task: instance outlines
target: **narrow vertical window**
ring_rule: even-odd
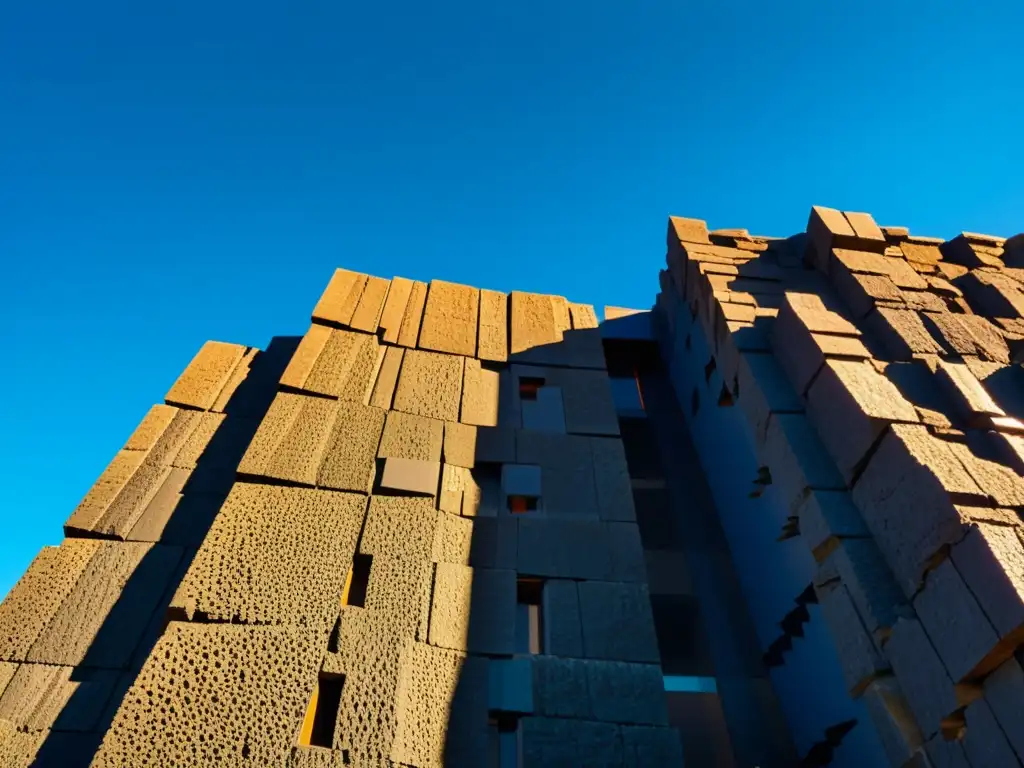
[[[489,756],[488,765],[492,768],[519,768],[519,718],[505,713],[495,713],[489,721]]]
[[[299,746],[333,748],[334,734],[339,711],[345,676],[321,673],[311,696],[299,735]]]
[[[372,562],[372,555],[356,554],[353,561],[353,565],[347,577],[342,597],[342,605],[364,607]]]
[[[522,578],[517,581],[516,647],[518,653],[539,654],[543,652],[543,626],[542,605],[543,581],[539,579]]]

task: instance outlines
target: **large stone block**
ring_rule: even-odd
[[[599,513],[593,456],[590,442],[587,437],[523,431],[517,434],[517,463],[541,466],[543,496],[542,501],[545,514],[550,517],[598,519]]]
[[[794,510],[810,490],[842,491],[846,483],[825,450],[817,433],[805,415],[800,414],[774,413],[769,420],[764,441],[758,452],[758,458],[771,472],[772,485],[778,488],[782,499],[788,509]]]
[[[391,407],[405,350],[399,347],[388,346],[385,350],[385,354],[376,378],[372,391],[369,404],[375,407],[387,410]]]
[[[506,362],[508,355],[508,327],[507,314],[508,298],[506,294],[500,292],[488,290],[480,290],[480,309],[477,352],[475,356],[482,360],[500,362]]]
[[[324,449],[323,458],[317,477],[317,485],[324,488],[353,491],[364,493],[370,492],[375,476],[375,458],[385,421],[385,412],[379,409],[354,403],[348,403],[341,401],[336,407],[334,423]]]
[[[352,328],[370,334],[376,334],[382,310],[390,288],[390,281],[381,277],[368,276],[366,285],[360,297],[359,302],[353,315],[350,324]]]
[[[543,589],[543,646],[545,653],[555,656],[581,658],[583,654],[582,624],[577,587],[577,582],[569,580],[551,579],[545,582]]]
[[[605,661],[585,661],[592,716],[597,720],[625,724],[648,725],[666,725],[668,721],[666,706],[664,679],[660,667],[656,664],[635,664]]]
[[[389,411],[387,415],[377,454],[381,458],[402,458],[433,462],[441,462],[444,428],[444,423],[437,420],[396,411]]]
[[[206,410],[213,408],[236,367],[241,363],[249,350],[246,346],[210,341],[203,346],[168,392],[165,399],[168,404],[186,406]]]
[[[477,327],[480,314],[479,305],[480,291],[469,286],[434,280],[429,285],[418,343],[419,348],[475,358],[477,351]]]
[[[518,522],[518,570],[522,575],[574,579],[600,578],[609,576],[613,568],[606,524],[596,520],[565,520],[559,519],[523,517]]]
[[[435,579],[430,621],[429,641],[431,645],[479,654],[510,655],[515,651],[514,625],[516,597],[516,576],[514,571],[498,571],[438,562]]]
[[[390,287],[383,307],[378,325],[382,340],[389,344],[397,344],[403,320],[413,286],[413,282],[405,278],[395,276],[391,281]]]
[[[983,683],[984,696],[1003,732],[1008,738],[1019,759],[1024,760],[1024,709],[1019,705],[1024,698],[1024,670],[1016,658],[1010,658],[987,677]]]
[[[364,518],[366,499],[364,495],[300,488],[290,488],[240,483],[233,488],[171,602],[191,619],[197,615],[216,621],[237,621],[249,624],[282,624],[320,626],[334,621]]]
[[[849,494],[843,491],[809,490],[797,505],[796,512],[799,519],[800,534],[818,561],[836,546],[840,539],[870,537],[870,533],[860,513],[854,505]]]
[[[532,678],[534,697],[534,711],[540,716],[566,717],[585,719],[592,717],[590,696],[588,692],[588,671],[590,663],[575,658],[558,658],[554,655],[532,656]]]
[[[405,354],[395,394],[393,406],[395,410],[445,421],[459,421],[464,359],[460,357],[417,350],[408,350]]]
[[[894,677],[884,676],[870,683],[864,691],[861,698],[885,752],[892,765],[903,766],[911,760],[915,752],[922,746],[923,740],[921,732],[907,703],[902,690]]]
[[[843,584],[838,584],[833,589],[818,589],[820,607],[836,648],[845,683],[852,697],[859,696],[873,679],[888,669],[888,665],[881,657],[871,636],[861,621],[848,591]]]
[[[397,343],[403,347],[416,348],[421,326],[423,311],[427,293],[427,286],[424,282],[414,281],[412,286],[402,322]]]
[[[951,556],[956,569],[1001,638],[1015,639],[1024,623],[1024,548],[1019,530],[1014,527],[977,522],[962,540],[951,548]]]
[[[313,320],[330,325],[346,326],[350,323],[366,284],[367,275],[343,269],[336,269],[312,313]]]
[[[621,729],[623,744],[623,768],[645,768],[649,766],[676,766],[683,765],[683,751],[679,732],[676,728],[627,726]]]
[[[657,663],[660,659],[647,586],[594,581],[585,581],[578,585],[583,631],[584,650],[587,658],[598,659]],[[623,627],[629,627],[629,633],[622,632]]]
[[[316,680],[317,666],[326,646],[326,635],[321,638],[309,629],[228,625],[201,625],[172,622],[126,694],[92,764],[98,768],[144,765],[153,754],[169,765],[219,764],[224,761],[241,762],[243,758],[269,763],[283,763],[291,749]]]
[[[624,448],[620,439],[592,438],[590,444],[593,461],[599,515],[602,520],[630,522],[635,521],[636,517],[631,482]]]

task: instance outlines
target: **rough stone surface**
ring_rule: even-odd
[[[461,400],[461,416],[460,421],[466,424],[488,427],[496,427],[499,422],[499,398],[500,376],[499,371],[483,367],[477,359],[466,359]]]
[[[477,328],[480,315],[479,301],[480,293],[478,288],[435,280],[429,285],[418,343],[420,348],[469,357],[475,357],[477,350]]]
[[[209,341],[199,351],[166,395],[166,403],[173,405],[180,405],[206,410],[212,409],[235,368],[239,365],[248,350],[243,346],[221,342]]]
[[[441,421],[391,410],[387,415],[377,455],[382,458],[394,457],[433,462],[441,461],[445,425]]]
[[[417,350],[408,350],[404,357],[395,394],[393,406],[395,410],[445,421],[459,421],[463,373],[463,358],[455,356]]]
[[[506,294],[484,289],[480,291],[480,304],[477,357],[482,360],[501,362],[506,362],[508,355],[508,325],[507,316],[508,298]]]
[[[660,659],[651,611],[647,586],[594,581],[585,581],[578,585],[583,631],[584,650],[587,658],[657,663]],[[620,628],[630,626],[630,633],[623,633]]]
[[[430,622],[429,641],[431,645],[479,654],[510,655],[515,651],[514,623],[516,592],[516,572],[474,568],[446,563],[437,563]]]

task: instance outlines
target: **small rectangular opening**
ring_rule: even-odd
[[[489,760],[488,765],[494,768],[519,768],[519,724],[518,717],[504,713],[494,713],[489,720],[488,724],[489,738]]]
[[[307,746],[333,748],[334,734],[339,711],[345,676],[321,673],[308,705],[299,736],[299,746]]]
[[[537,510],[538,506],[538,499],[534,497],[519,495],[509,495],[508,502],[509,511],[514,514],[521,514]]]
[[[358,553],[354,556],[353,565],[348,575],[342,598],[342,605],[347,605],[363,607],[365,603],[372,562],[372,555]]]
[[[520,653],[539,654],[543,652],[543,618],[542,613],[543,581],[539,579],[522,578],[517,581],[516,650]]]
[[[538,377],[524,377],[519,377],[519,392],[521,400],[529,400],[536,401],[538,390],[545,385],[545,379]]]

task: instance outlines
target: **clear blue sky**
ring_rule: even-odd
[[[151,404],[158,401],[203,341],[209,338],[263,346],[272,335],[304,333],[311,308],[335,266],[422,279],[447,278],[486,287],[559,293],[598,304],[651,305],[663,259],[665,218],[671,212],[778,236],[802,230],[812,203],[872,212],[879,221],[942,237],[963,229],[1008,235],[1024,228],[1024,64],[1017,47],[1024,16],[1021,2],[629,2],[615,1],[386,3],[304,2],[33,2],[0,6],[0,315],[4,345],[0,394],[3,533],[0,537],[0,594],[4,594],[42,545],[59,542],[62,523]]]

